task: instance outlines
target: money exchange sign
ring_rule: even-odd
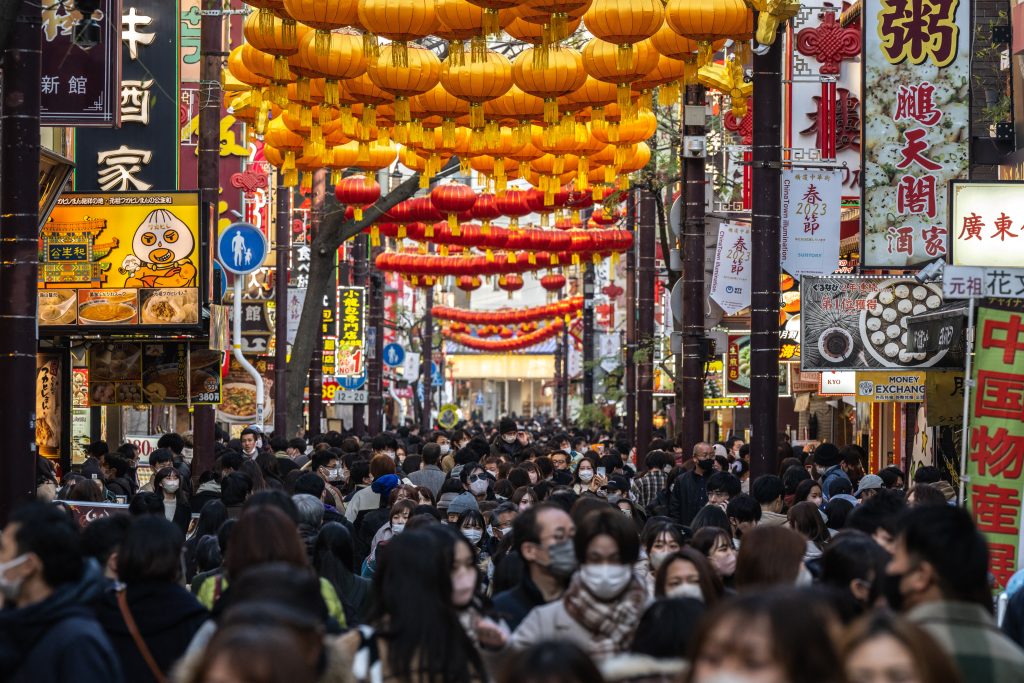
[[[1003,589],[1014,572],[1019,568],[1021,509],[1024,467],[1024,313],[981,307],[979,311],[975,349],[974,388],[970,409],[967,499],[979,529],[989,541],[989,568],[999,589]]]

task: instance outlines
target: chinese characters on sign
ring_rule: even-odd
[[[1004,589],[1009,578],[1019,567],[1022,476],[1024,469],[1024,315],[1020,312],[1000,310],[982,307],[979,311],[977,330],[974,394],[971,398],[967,498],[979,530],[985,534],[990,548],[989,568],[998,589]]]
[[[943,273],[943,295],[948,299],[961,300],[973,298],[1016,299],[1024,298],[1024,268],[1008,268],[1004,267],[986,268],[971,266],[946,266]]]
[[[340,377],[362,376],[364,369],[365,339],[365,288],[347,286],[338,288],[339,315],[338,326],[338,354],[335,374]]]
[[[812,171],[797,169],[784,169],[782,173],[781,260],[783,269],[792,275],[828,275],[833,273],[838,265],[840,253],[840,219],[842,180],[838,171]]]
[[[750,225],[738,223],[722,223],[719,234],[710,296],[729,315],[736,313],[750,305],[751,260],[750,245]]]
[[[1015,267],[1024,264],[1024,183],[1003,182],[995,183],[952,183],[951,235],[952,239],[952,263],[959,266]]]
[[[949,240],[963,226],[947,224],[948,181],[966,177],[968,157],[968,83],[970,54],[965,44],[970,34],[970,4],[962,0],[936,0],[932,2],[910,2],[906,0],[866,0],[864,7],[866,46],[864,57],[866,82],[873,84],[865,93],[865,122],[863,135],[865,154],[865,202],[863,215],[864,263],[869,267],[907,267],[946,256]]]

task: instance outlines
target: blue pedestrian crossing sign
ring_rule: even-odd
[[[268,248],[266,239],[261,230],[250,224],[240,222],[229,225],[221,234],[218,240],[218,259],[225,270],[237,275],[243,275],[253,272],[261,267],[267,256]]]
[[[403,365],[406,355],[403,347],[397,343],[390,343],[383,347],[383,360],[384,364],[390,367],[394,367]]]
[[[362,389],[366,383],[366,375],[364,370],[364,373],[360,375],[350,376],[339,376],[336,379],[341,389],[348,391],[354,391]]]

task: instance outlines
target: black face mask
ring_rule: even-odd
[[[709,472],[713,469],[714,461],[713,457],[712,458],[697,460],[697,465],[700,470],[705,473]]]
[[[910,572],[906,572],[899,574],[891,574],[887,573],[882,577],[881,584],[881,591],[887,602],[892,610],[898,612],[902,611],[904,606],[904,597],[900,589],[900,585],[903,578]]]

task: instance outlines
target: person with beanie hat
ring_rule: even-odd
[[[479,511],[479,505],[476,499],[470,492],[466,491],[453,498],[449,504],[447,510],[447,516],[449,523],[456,523],[460,515],[467,510]]]
[[[843,480],[849,482],[852,491],[852,483],[848,475],[842,466],[842,459],[839,449],[832,443],[821,443],[814,451],[813,455],[815,468],[820,480],[823,498],[827,502],[830,496],[830,488],[835,481]]]
[[[498,432],[494,437],[491,444],[490,451],[491,455],[501,456],[503,455],[514,460],[522,446],[517,438],[519,430],[516,421],[508,417],[504,417],[500,419],[498,426]]]

